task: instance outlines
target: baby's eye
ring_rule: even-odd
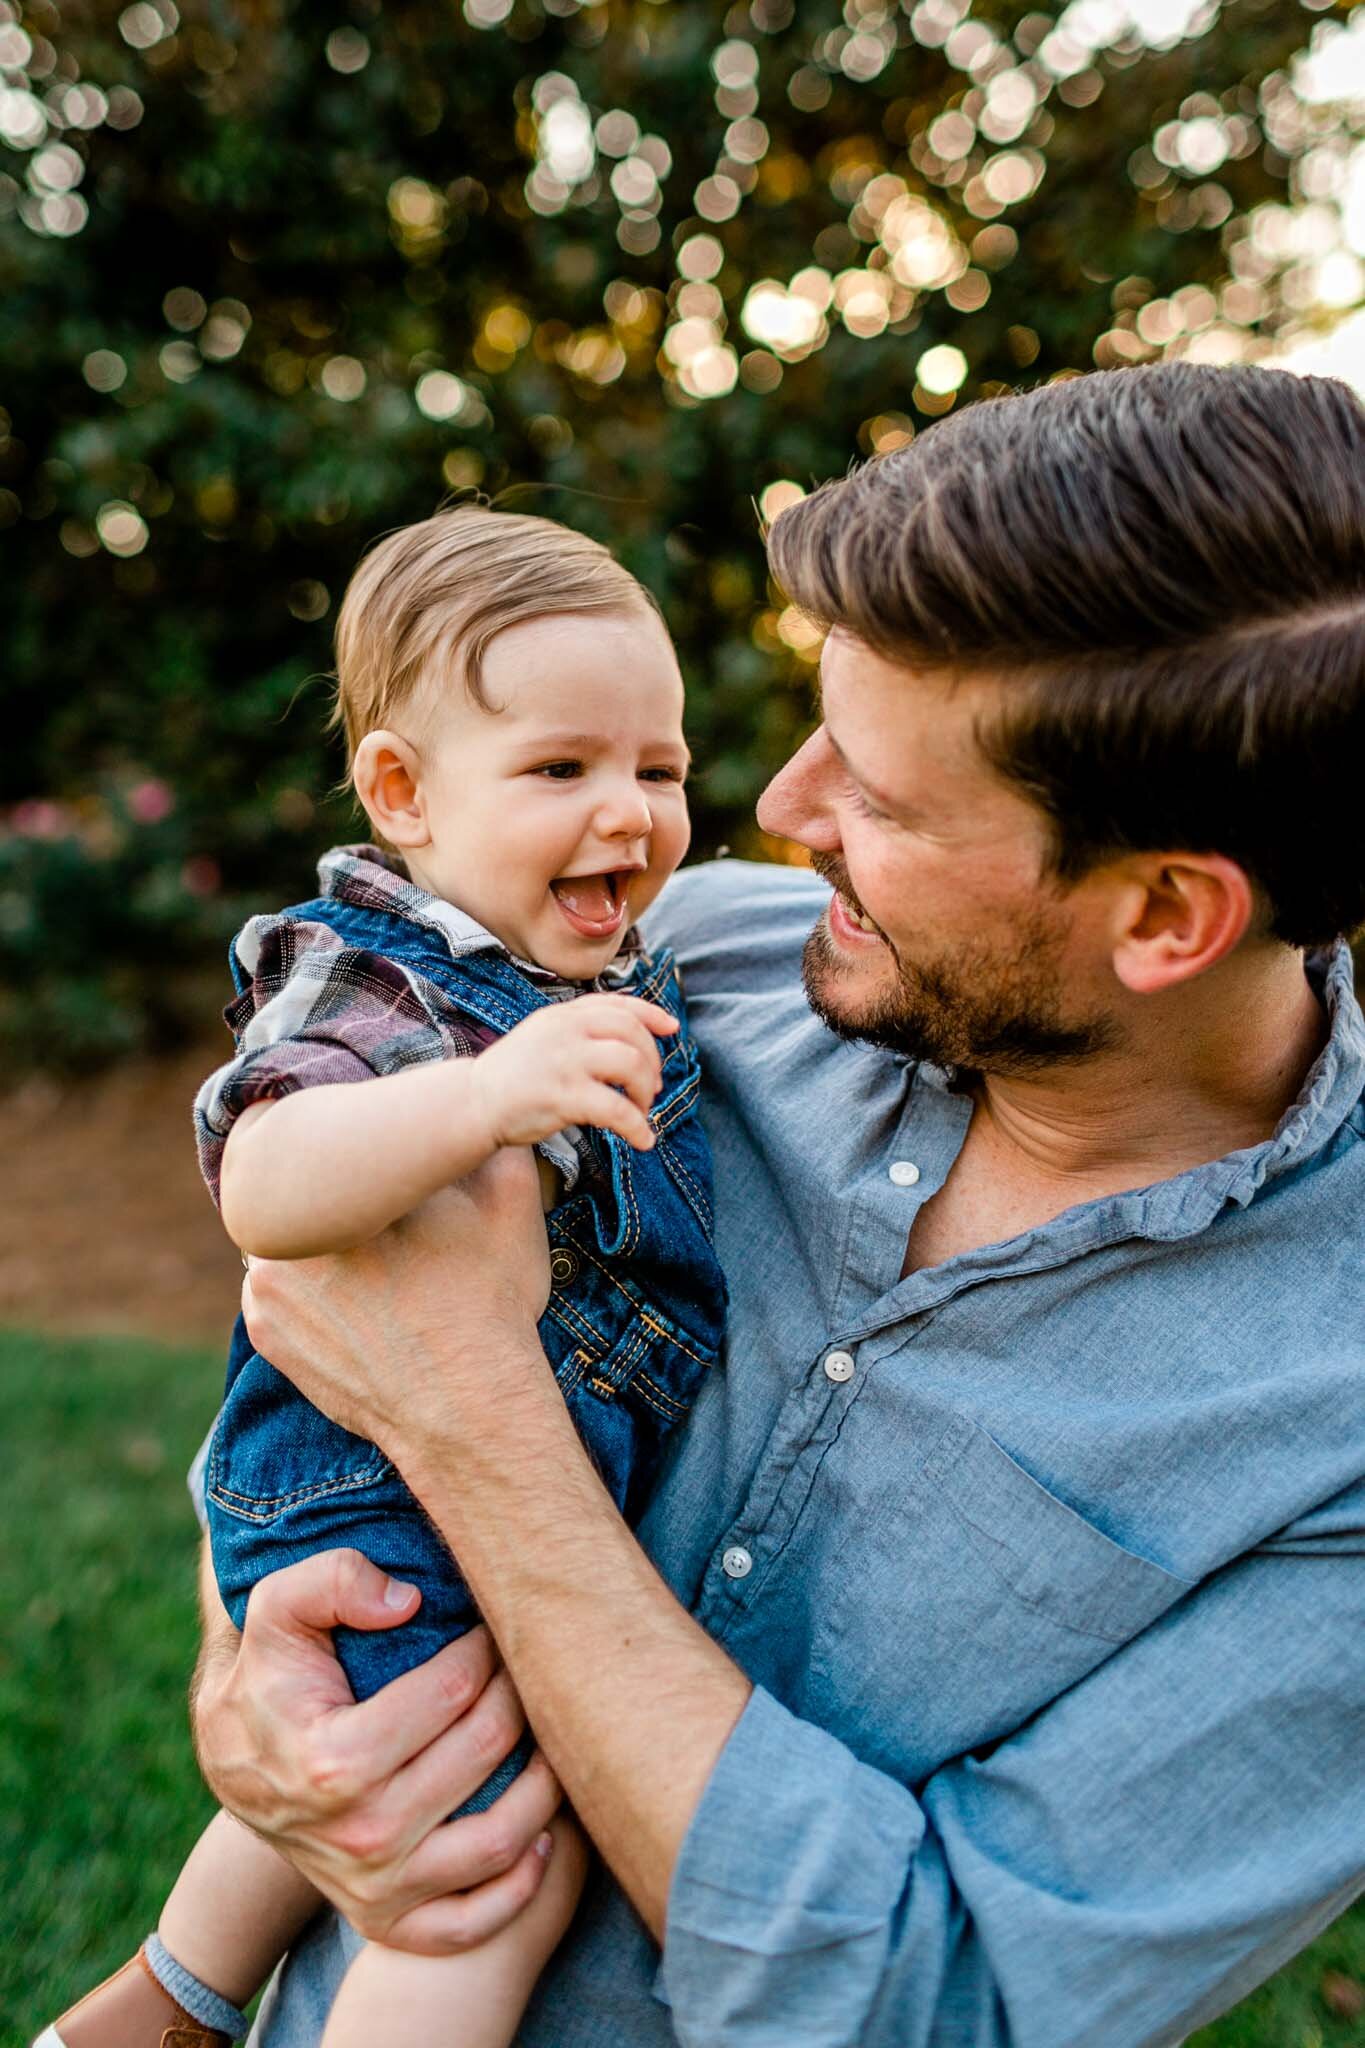
[[[640,778],[649,781],[668,781],[680,783],[684,780],[682,772],[672,766],[658,766],[640,770]]]
[[[573,759],[542,764],[535,772],[550,779],[568,780],[576,777],[582,773],[582,763]]]

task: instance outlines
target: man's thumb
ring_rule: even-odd
[[[355,1549],[334,1549],[302,1560],[262,1579],[252,1591],[250,1618],[258,1628],[267,1627],[289,1637],[345,1626],[361,1630],[383,1630],[410,1619],[420,1602],[419,1589],[387,1574]]]

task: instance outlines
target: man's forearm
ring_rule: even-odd
[[[512,1352],[504,1334],[480,1370],[497,1376],[499,1395],[482,1407],[477,1441],[433,1432],[419,1445],[390,1447],[414,1491],[451,1546],[501,1649],[540,1743],[594,1841],[651,1929],[661,1940],[673,1867],[696,1804],[752,1689],[742,1673],[679,1606],[621,1520],[587,1458],[532,1335]]]

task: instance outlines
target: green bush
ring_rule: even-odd
[[[313,854],[347,824],[322,798],[339,765],[320,733],[331,620],[349,569],[370,538],[475,484],[607,539],[665,602],[690,685],[699,847],[754,846],[753,797],[808,720],[809,650],[766,582],[756,505],[771,484],[805,488],[983,392],[1183,347],[1210,356],[1259,351],[1277,328],[1286,265],[1302,300],[1307,272],[1280,214],[1293,163],[1338,134],[1338,117],[1295,100],[1287,70],[1313,15],[1271,0],[1195,8],[1162,49],[1146,46],[1105,6],[1042,10],[1001,0],[802,0],[601,0],[344,0],[95,0],[59,15],[54,0],[0,0],[0,539],[7,650],[0,806],[85,803],[109,785],[161,780],[175,793],[179,857],[214,864],[226,896],[265,905],[307,889]],[[21,904],[4,1045],[52,1057],[154,1035],[165,982],[160,949],[187,961],[220,935],[204,899],[174,902],[154,843],[90,868],[29,834],[11,814],[4,886]],[[121,887],[158,907],[120,908]]]

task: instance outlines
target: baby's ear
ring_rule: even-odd
[[[395,847],[416,849],[430,844],[420,780],[418,755],[410,743],[392,731],[381,729],[367,733],[357,747],[352,770],[355,791],[376,833]]]

